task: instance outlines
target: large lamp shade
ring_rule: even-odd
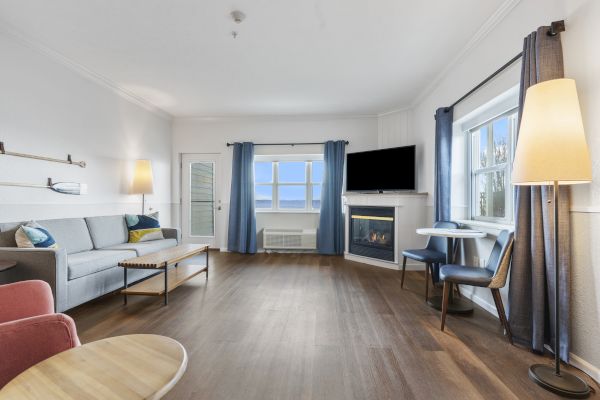
[[[152,165],[150,160],[136,160],[135,164],[133,181],[132,186],[132,194],[153,194],[153,178]]]
[[[592,178],[591,162],[585,137],[575,81],[571,79],[556,79],[543,82],[532,86],[527,90],[513,166],[512,181],[513,185],[552,185],[555,181],[560,185],[566,185],[590,182]]]

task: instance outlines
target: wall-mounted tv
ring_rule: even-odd
[[[346,167],[346,191],[372,192],[395,191],[416,191],[416,182],[415,159],[416,145],[361,152],[347,154]]]

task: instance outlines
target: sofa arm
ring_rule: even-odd
[[[0,352],[2,359],[0,366],[0,388],[29,367],[58,353],[80,345],[74,321],[68,316],[63,314],[52,314],[28,318],[0,324]]]
[[[181,241],[181,237],[180,230],[177,228],[161,228],[162,230],[163,235],[165,239],[176,239],[179,244]]]
[[[2,274],[2,279],[7,278],[6,283],[30,280],[41,280],[47,282],[51,287],[54,297],[56,310],[61,311],[66,309],[67,299],[66,287],[67,281],[67,257],[66,250],[62,248],[54,249],[0,247],[0,259],[9,260],[17,262],[16,267]]]
[[[0,286],[0,323],[41,315],[54,313],[54,302],[51,289],[47,282],[37,280],[30,280]]]

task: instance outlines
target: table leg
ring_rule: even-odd
[[[209,266],[209,252],[207,248],[206,255],[206,280],[208,280]]]
[[[164,305],[168,305],[168,265],[164,267],[164,287],[165,291],[164,296]]]
[[[123,267],[124,273],[124,289],[127,289],[128,285],[127,278],[127,268]],[[124,305],[127,305],[127,293],[124,293]]]
[[[454,290],[451,290],[449,294],[449,299],[447,312],[454,314],[463,314],[470,313],[474,310],[472,304],[469,300],[454,298]],[[446,264],[452,264],[454,260],[454,242],[453,238],[449,237],[447,239],[447,249]],[[442,296],[434,296],[429,299],[428,304],[437,310],[441,311],[443,301]]]

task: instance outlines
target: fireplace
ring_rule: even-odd
[[[388,261],[395,261],[395,254],[394,250],[395,242],[394,232],[395,232],[395,207],[355,207],[353,206],[348,208],[350,213],[349,218],[350,222],[349,233],[349,252],[353,254]]]

